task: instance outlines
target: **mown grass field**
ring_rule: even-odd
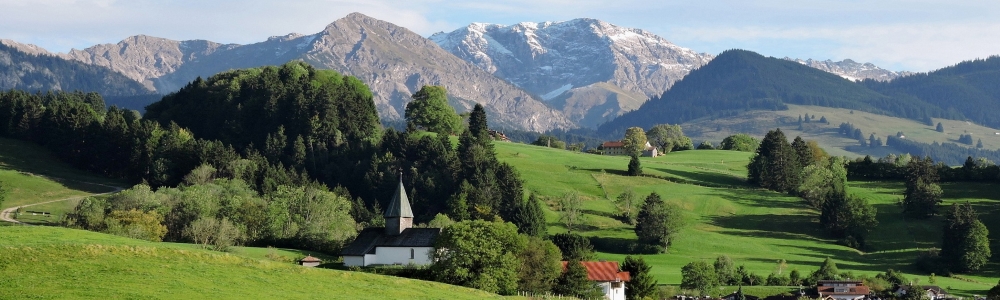
[[[13,226],[0,229],[0,299],[120,299],[322,299],[490,299],[498,296],[473,289],[432,282],[355,272],[301,267],[287,262],[274,261],[257,256],[266,256],[267,249],[237,249],[235,254],[203,250],[194,245],[150,242],[78,230],[40,226]],[[279,250],[271,252],[286,257],[301,255],[297,252]]]
[[[778,259],[785,259],[789,266],[784,272],[796,269],[805,274],[812,273],[827,256],[834,259],[842,271],[873,275],[891,268],[903,271],[927,284],[929,274],[922,274],[909,265],[924,249],[937,246],[940,236],[941,219],[915,221],[903,220],[896,202],[903,189],[901,184],[852,182],[850,192],[867,197],[878,208],[880,225],[871,238],[874,251],[864,252],[836,244],[818,225],[818,214],[797,198],[752,188],[743,184],[750,153],[715,150],[703,150],[678,152],[655,158],[641,158],[644,173],[675,178],[679,183],[653,178],[623,176],[628,162],[628,157],[608,157],[513,143],[496,143],[498,158],[515,166],[522,175],[528,192],[534,193],[551,204],[547,213],[550,234],[567,231],[552,208],[557,198],[570,191],[577,191],[585,197],[585,221],[579,233],[600,242],[597,246],[598,258],[621,261],[628,252],[615,246],[630,243],[636,239],[632,226],[626,225],[614,217],[615,208],[610,199],[629,187],[643,196],[656,191],[665,201],[677,203],[685,210],[689,226],[678,235],[668,253],[644,256],[653,266],[653,274],[661,283],[675,285],[681,282],[681,266],[696,260],[714,261],[718,255],[728,255],[736,262],[765,277],[776,270]],[[989,227],[1000,235],[1000,216],[993,208],[1000,199],[995,185],[971,184],[944,184],[947,202],[973,200]],[[937,284],[959,295],[982,294],[998,282],[1000,266],[994,262],[981,274],[961,276],[967,280],[937,276]]]
[[[22,205],[38,203],[111,191],[113,189],[99,184],[111,186],[124,186],[123,182],[105,178],[76,169],[58,160],[47,150],[31,143],[16,140],[0,138],[0,180],[7,192],[6,200],[0,205],[0,209]],[[75,207],[79,200],[70,200],[30,207],[26,210],[51,212],[49,217],[22,214],[23,222],[46,224],[56,224],[61,216]]]
[[[808,140],[815,140],[832,155],[851,157],[869,155],[880,157],[889,153],[888,149],[859,148],[856,140],[838,134],[838,126],[845,122],[850,123],[861,129],[866,140],[871,132],[885,141],[887,135],[894,135],[898,132],[903,132],[907,139],[929,144],[934,142],[943,143],[957,143],[960,135],[968,133],[973,135],[974,140],[982,140],[985,149],[1000,149],[1000,135],[996,134],[999,130],[963,121],[940,119],[934,119],[935,125],[940,121],[945,129],[943,133],[935,131],[934,125],[929,126],[918,121],[845,109],[814,106],[788,105],[789,109],[784,111],[756,111],[738,114],[737,116],[717,119],[700,119],[682,124],[686,134],[690,135],[697,144],[704,140],[709,140],[716,144],[729,135],[740,132],[762,137],[770,130],[781,128],[789,138],[800,136]],[[804,125],[800,131],[797,124],[798,117],[807,114],[817,116],[814,122]],[[825,116],[830,124],[818,124],[818,119]]]

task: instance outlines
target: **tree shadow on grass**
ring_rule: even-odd
[[[623,176],[629,176],[627,172],[627,170],[611,169],[600,169],[582,168],[578,168],[580,169],[575,169],[577,170],[586,171],[595,173],[599,173],[603,172],[614,175]]]
[[[694,171],[696,172],[672,169],[658,168],[654,168],[655,170],[672,175],[690,180],[716,185],[743,186],[747,186],[746,182],[739,178],[730,175],[712,172],[702,171]]]
[[[660,254],[659,248],[655,246],[642,243],[635,239],[630,238],[610,237],[589,237],[590,242],[594,246],[594,250],[600,252],[616,254]]]
[[[777,198],[790,197],[785,195],[770,191],[764,190],[733,190],[729,189],[723,190],[714,190],[710,195],[717,197],[742,205],[752,207],[772,208],[793,209],[810,209],[802,200],[780,200]]]
[[[747,237],[759,237],[792,240],[804,240],[819,241],[823,242],[827,241],[823,233],[813,221],[815,217],[811,215],[777,215],[770,214],[766,215],[741,215],[719,216],[712,217],[710,222],[715,225],[732,230],[723,230],[722,233],[732,235]]]

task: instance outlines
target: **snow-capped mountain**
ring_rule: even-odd
[[[660,95],[689,72],[705,64],[712,59],[712,55],[696,52],[673,44],[661,37],[643,30],[620,27],[596,19],[575,19],[570,21],[537,23],[525,22],[507,26],[494,24],[474,23],[449,33],[436,33],[429,38],[457,56],[546,100],[549,105],[561,110],[580,125],[593,127],[629,110],[635,109],[651,96]]]
[[[822,61],[810,59],[804,60],[785,57],[784,60],[794,61],[802,64],[811,67],[831,73],[852,81],[870,79],[881,81],[890,81],[897,78],[913,74],[914,73],[905,71],[895,72],[881,68],[871,63],[860,63],[847,59],[837,62],[830,60],[826,60]]]

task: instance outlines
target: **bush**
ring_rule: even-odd
[[[593,247],[589,239],[580,235],[571,233],[562,233],[551,236],[550,240],[558,247],[562,254],[562,260],[579,260],[583,261],[593,259]]]
[[[161,224],[163,219],[157,212],[144,212],[133,209],[128,211],[114,210],[106,217],[107,233],[133,238],[160,242],[167,231],[167,227]]]
[[[218,251],[224,251],[240,242],[244,237],[243,231],[232,223],[226,219],[202,218],[191,223],[183,232],[184,236],[192,240],[192,241],[205,247],[211,246],[212,249]]]

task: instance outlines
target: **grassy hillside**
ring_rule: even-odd
[[[202,250],[192,245],[148,242],[103,234],[62,228],[14,226],[4,228],[0,244],[0,279],[0,299],[34,298],[118,298],[231,299],[313,299],[324,298],[357,299],[486,299],[499,297],[481,291],[438,283],[355,272],[300,267],[287,262],[278,262],[238,255]]]
[[[636,240],[632,227],[614,219],[614,205],[610,200],[629,187],[644,195],[656,191],[667,201],[677,203],[685,210],[690,225],[678,235],[669,253],[645,256],[654,266],[652,273],[662,284],[680,284],[682,266],[694,260],[713,261],[718,255],[727,255],[753,272],[766,276],[775,270],[777,259],[785,259],[789,266],[786,272],[795,269],[807,274],[815,270],[825,257],[834,258],[841,270],[873,275],[891,268],[903,271],[925,283],[929,274],[921,274],[909,265],[924,248],[935,246],[940,239],[940,220],[908,221],[903,219],[895,203],[903,189],[898,183],[851,183],[851,192],[869,197],[879,210],[881,225],[873,235],[873,252],[866,253],[838,245],[826,236],[819,226],[817,213],[808,208],[797,198],[745,186],[743,182],[750,153],[708,150],[678,152],[656,158],[642,158],[644,172],[678,179],[678,183],[652,178],[623,177],[628,157],[607,157],[512,143],[497,143],[498,158],[517,167],[526,182],[526,189],[549,203],[548,219],[551,233],[567,231],[551,208],[558,197],[572,190],[578,191],[585,196],[585,229],[577,233],[595,238],[599,258],[622,261],[626,253],[620,246]],[[991,218],[1000,219],[1000,211],[988,210],[986,205],[1000,200],[991,190],[994,186],[976,184],[944,185],[948,202],[970,199],[984,205],[979,208],[984,220]],[[1000,266],[992,262],[984,273],[966,277],[968,281],[938,276],[937,284],[961,295],[982,294],[998,281]],[[1000,223],[986,222],[994,232],[1000,232]]]
[[[101,193],[114,190],[110,186],[124,186],[123,182],[108,179],[79,170],[61,162],[47,150],[34,144],[17,140],[0,138],[0,179],[8,193],[5,201],[0,205],[0,209],[5,208]],[[61,214],[73,208],[78,200],[62,201],[30,208],[33,210],[51,212],[51,216],[47,217],[22,215],[30,223],[50,223],[57,222]]]
[[[716,144],[727,136],[737,133],[747,133],[762,138],[769,129],[781,128],[789,137],[800,136],[808,140],[815,140],[832,155],[855,157],[867,155],[882,156],[894,151],[886,147],[875,149],[859,147],[856,140],[838,134],[838,125],[845,122],[853,124],[864,132],[866,139],[871,132],[885,141],[887,135],[894,135],[901,130],[908,139],[924,143],[956,143],[961,134],[971,133],[976,140],[981,139],[985,149],[1000,149],[1000,130],[987,127],[968,122],[943,119],[934,119],[935,124],[940,121],[945,129],[944,133],[936,132],[934,127],[913,120],[869,113],[857,110],[814,106],[788,105],[788,111],[759,111],[743,112],[735,116],[715,119],[704,118],[681,124],[685,131],[696,143],[706,139]],[[802,130],[798,129],[798,117],[806,114],[815,115],[816,120],[803,126]],[[818,118],[825,116],[830,124],[818,124]]]

